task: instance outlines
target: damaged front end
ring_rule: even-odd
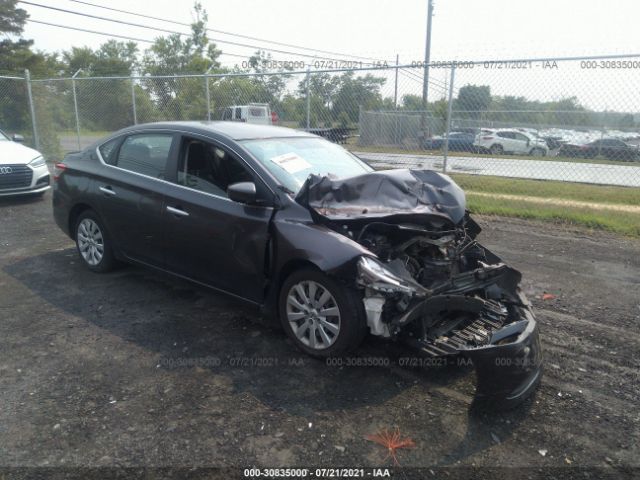
[[[375,335],[404,341],[425,355],[433,357],[464,356],[475,365],[477,376],[477,398],[478,402],[504,406],[516,405],[536,389],[542,370],[542,358],[538,335],[538,327],[529,303],[520,290],[521,274],[503,263],[498,257],[474,240],[481,229],[465,210],[464,192],[448,177],[432,171],[394,170],[389,172],[377,172],[341,180],[332,180],[326,177],[310,177],[298,197],[300,202],[308,206],[318,221],[365,247],[372,255],[362,255],[357,261],[356,285],[362,290],[365,311],[370,332]]]

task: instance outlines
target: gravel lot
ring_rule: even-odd
[[[76,467],[232,467],[223,477],[242,477],[241,467],[320,467],[393,466],[384,449],[363,438],[388,426],[415,440],[416,448],[397,451],[402,470],[395,470],[393,478],[457,476],[474,466],[481,477],[508,478],[520,467],[526,476],[577,476],[600,474],[630,477],[639,474],[640,243],[615,236],[517,220],[479,218],[485,230],[479,239],[524,273],[524,284],[539,317],[547,367],[537,397],[516,411],[487,414],[470,408],[474,386],[473,371],[464,368],[334,367],[297,353],[281,331],[266,326],[250,308],[188,283],[135,267],[127,267],[108,275],[91,274],[79,263],[73,244],[53,225],[50,192],[42,199],[0,199],[0,467],[11,475],[33,474],[44,470],[6,470],[12,467],[57,467],[43,472],[73,474]],[[392,364],[401,352],[370,339],[357,354],[362,357],[388,357]],[[544,291],[558,297],[542,301]]]

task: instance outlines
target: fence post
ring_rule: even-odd
[[[453,96],[455,73],[455,64],[451,64],[451,70],[450,83],[448,95],[448,101],[447,116],[445,137],[443,151],[443,173],[447,172],[448,149],[449,145],[449,137],[451,124],[452,110]]]
[[[209,72],[205,73],[205,89],[207,108],[207,120],[211,122],[211,118],[210,97],[210,90],[208,73]]]
[[[205,73],[205,90],[207,106],[207,120],[211,122],[211,117],[210,96],[209,75],[211,71],[214,67],[214,65],[211,65],[207,70]]]
[[[78,150],[81,150],[81,145],[80,126],[78,108],[76,88],[75,77],[83,70],[79,69],[72,77],[72,89],[73,93],[74,107],[76,123],[77,138]]]
[[[137,109],[136,102],[135,85],[135,81],[133,77],[131,77],[131,87],[132,107],[133,121],[134,125],[137,125]]]
[[[399,56],[397,53],[396,58],[395,76],[394,87],[394,107],[395,111],[394,116],[394,133],[393,140],[394,144],[399,145],[398,124],[398,79],[399,67],[398,69],[399,63]]]
[[[40,151],[40,144],[36,121],[35,110],[32,93],[30,71],[27,69],[25,69],[25,78],[27,90],[30,113],[32,122],[32,126],[34,138],[34,142],[36,150]]]
[[[310,67],[307,68],[306,81],[306,129],[308,130],[310,127]]]

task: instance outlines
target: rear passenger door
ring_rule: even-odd
[[[530,140],[526,135],[517,132],[513,132],[514,138],[513,148],[513,152],[521,154],[525,154],[529,152]]]
[[[501,132],[497,132],[497,136],[501,139],[500,143],[502,144],[504,152],[512,152],[514,149],[515,137],[513,132],[503,131],[499,131]]]
[[[130,259],[156,266],[163,266],[163,240],[162,236],[164,191],[166,187],[167,168],[173,152],[175,134],[171,132],[154,131],[146,133],[136,133],[119,140],[118,146],[107,150],[108,142],[99,149],[102,161],[106,164],[102,174],[95,183],[100,200],[100,211],[109,233],[112,237],[121,253]]]

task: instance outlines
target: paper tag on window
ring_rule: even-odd
[[[271,158],[271,161],[275,163],[286,171],[293,174],[306,169],[311,168],[311,165],[305,160],[294,152],[274,157]]]

